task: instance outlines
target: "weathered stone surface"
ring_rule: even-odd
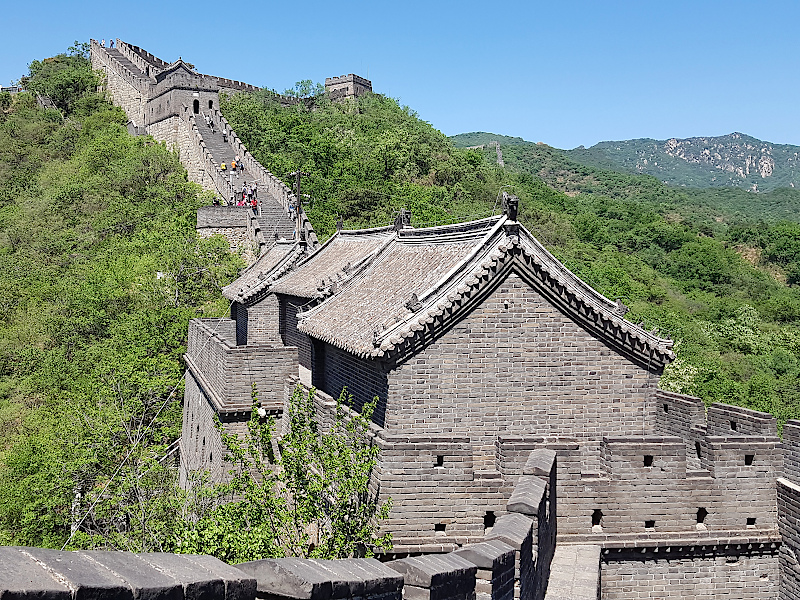
[[[9,547],[0,547],[0,600],[71,600],[71,593],[66,584],[57,580],[44,566],[25,553],[23,548]]]
[[[474,587],[474,577],[477,567],[472,563],[454,553],[443,555],[430,555],[406,558],[388,562],[387,566],[397,572],[402,574],[406,585],[428,588],[451,584],[457,585],[460,580],[472,577]]]
[[[329,575],[316,568],[308,561],[292,558],[268,559],[243,563],[238,565],[239,569],[257,579],[257,590],[259,594],[269,594],[275,596],[304,599],[321,600],[333,597],[333,584]]]
[[[256,592],[256,579],[237,568],[229,565],[214,557],[205,555],[187,555],[191,561],[209,571],[223,580],[225,587],[225,600],[253,600]]]
[[[531,452],[528,459],[525,464],[523,471],[523,475],[531,475],[539,477],[548,478],[553,467],[556,457],[556,451],[548,448],[540,448]]]
[[[136,555],[149,564],[182,584],[185,600],[217,600],[225,597],[226,584],[222,575],[214,573],[194,562],[189,555],[176,555],[164,553],[143,553]]]
[[[513,547],[498,539],[488,541],[466,546],[461,549],[454,552],[454,554],[458,555],[472,563],[480,569],[485,569],[492,570],[509,560],[513,563],[513,558],[515,550]]]
[[[600,546],[588,545],[559,545],[556,549],[551,566],[549,581],[545,600],[597,600],[599,596],[600,582]]]
[[[518,480],[516,485],[506,506],[508,511],[533,516],[538,514],[547,486],[547,482],[538,477],[532,476],[522,476]]]
[[[113,598],[117,600],[135,600],[131,588],[123,579],[96,562],[79,553],[37,548],[25,548],[24,552],[28,554],[41,563],[53,573],[71,589],[75,600],[109,600]]]
[[[518,551],[530,536],[534,521],[530,518],[520,513],[509,513],[498,518],[496,523],[490,534],[485,535],[487,540],[499,540],[511,546]]]
[[[184,600],[183,585],[178,580],[163,573],[145,561],[133,554],[125,552],[93,551],[85,551],[78,553],[95,562],[121,578],[130,586],[135,600]]]

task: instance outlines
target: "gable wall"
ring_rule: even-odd
[[[247,335],[246,339],[248,344],[260,343],[273,343],[282,344],[280,336],[280,327],[279,306],[278,297],[274,294],[269,294],[256,303],[247,307]]]
[[[604,435],[644,435],[652,432],[652,409],[658,377],[613,351],[556,309],[512,272],[508,277],[481,305],[437,340],[390,373],[385,428],[392,433],[431,434],[445,432],[471,436],[476,469],[497,470],[495,444],[498,433],[538,436],[573,436],[581,440],[599,442]]]

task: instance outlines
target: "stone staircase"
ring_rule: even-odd
[[[294,221],[290,219],[282,206],[270,197],[265,200],[261,200],[261,213],[258,218],[261,230],[267,240],[273,240],[279,238],[292,239],[295,229],[295,225]]]
[[[262,233],[269,245],[277,238],[292,239],[295,229],[295,225],[280,202],[270,196],[263,187],[259,185],[259,198],[260,210],[257,218]],[[232,147],[224,141],[219,125],[215,126],[214,132],[207,126],[202,114],[195,116],[196,126],[207,148],[212,154],[215,165],[226,164],[230,168],[231,162],[235,160],[235,153]],[[233,186],[238,195],[244,183],[252,184],[257,178],[245,168],[244,170],[237,169],[236,174],[232,176]],[[229,203],[231,198],[225,198]]]
[[[106,53],[126,68],[133,74],[139,77],[146,78],[146,76],[140,69],[116,48],[105,48]]]

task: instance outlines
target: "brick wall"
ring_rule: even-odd
[[[777,424],[775,417],[769,414],[738,406],[717,403],[710,406],[707,415],[707,433],[711,436],[764,435],[775,435]]]
[[[311,356],[312,352],[312,346],[310,338],[305,334],[297,330],[297,313],[298,309],[309,303],[309,299],[292,296],[279,295],[280,309],[280,330],[283,343],[287,346],[293,346],[298,348],[299,361],[302,366],[308,369],[312,368]]]
[[[524,433],[533,436],[572,435],[580,439],[599,441],[603,435],[645,434],[653,430],[652,408],[658,377],[622,357],[557,310],[517,276],[512,274],[480,306],[437,340],[390,373],[386,428],[394,433],[413,430],[417,434],[451,431],[469,435],[477,463],[475,469],[496,470],[494,443],[498,434]]]
[[[198,209],[197,214],[197,228],[246,228],[247,226],[249,208],[245,207],[229,206],[206,206]]]
[[[778,526],[782,539],[779,556],[781,579],[781,600],[794,600],[800,597],[800,421],[790,420],[783,426],[784,476],[777,480]]]
[[[380,483],[382,496],[392,498],[393,507],[385,528],[392,532],[397,546],[427,546],[439,544],[462,544],[481,539],[486,531],[486,518],[498,517],[506,512],[505,506],[512,489],[511,485],[498,477],[484,479],[475,477],[472,453],[466,438],[443,435],[437,436],[412,435],[394,436],[384,434],[377,439],[381,450],[376,477]]]
[[[219,404],[217,410],[250,410],[252,383],[256,384],[262,406],[274,409],[283,409],[286,393],[286,380],[292,375],[296,374],[297,352],[295,348],[251,342],[246,346],[236,346],[235,341],[235,321],[228,319],[195,319],[190,322],[187,358],[197,376],[205,380],[209,388],[209,395],[215,396]],[[221,323],[225,331],[220,332]]]
[[[262,343],[283,344],[280,334],[280,308],[278,298],[275,294],[269,294],[256,303],[247,307],[247,344]]]
[[[338,397],[345,386],[354,399],[354,407],[359,411],[365,402],[377,396],[379,400],[372,420],[379,425],[384,426],[388,385],[387,373],[380,362],[363,360],[327,343],[315,341],[313,345],[313,384],[333,397]]]
[[[225,451],[221,436],[214,424],[213,416],[215,412],[208,398],[199,385],[194,375],[189,371],[186,376],[186,389],[184,399],[182,434],[180,444],[181,463],[180,474],[180,482],[183,487],[187,487],[189,472],[203,470],[208,470],[212,481],[220,481],[224,479],[226,467],[223,458]]]
[[[702,552],[698,547],[696,555],[680,556],[678,547],[671,550],[676,555],[671,558],[664,554],[664,548],[659,554],[645,553],[638,549],[623,553],[604,554],[601,573],[601,599],[606,600],[680,599],[707,600],[718,600],[724,598],[769,600],[778,598],[779,574],[774,550],[762,553],[739,549],[729,552],[723,550]]]
[[[655,433],[664,436],[677,436],[684,440],[686,446],[687,468],[691,470],[700,469],[700,459],[698,449],[702,439],[707,434],[705,407],[700,398],[661,390],[657,390],[655,405]]]
[[[125,70],[102,49],[96,41],[92,41],[91,56],[92,69],[102,71],[106,78],[105,88],[114,104],[123,108],[129,119],[140,127],[145,125],[145,107],[147,100],[147,84],[135,78],[129,71]]]

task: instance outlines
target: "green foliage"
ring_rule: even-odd
[[[325,93],[325,88],[322,84],[313,82],[313,80],[308,79],[296,82],[295,87],[284,91],[285,96],[300,98],[306,98],[320,96]]]
[[[279,440],[275,438],[275,423],[271,417],[261,416],[257,395],[254,389],[252,413],[243,439],[225,432],[218,421],[217,426],[229,451],[224,460],[232,464],[230,482],[212,487],[195,487],[191,513],[197,517],[187,521],[177,535],[176,552],[210,554],[230,563],[285,556],[320,558],[372,557],[374,548],[391,548],[391,536],[378,534],[379,523],[389,515],[390,501],[380,503],[375,492],[370,489],[370,477],[376,463],[378,448],[371,442],[369,426],[375,400],[365,405],[360,414],[349,410],[344,404],[353,401],[344,390],[337,402],[334,423],[329,431],[322,431],[314,419],[313,390],[307,391],[298,386],[290,398],[287,431]]]
[[[26,89],[51,99],[60,110],[67,114],[71,114],[75,108],[75,104],[90,91],[94,91],[99,82],[97,77],[91,70],[88,44],[76,41],[74,46],[70,47],[68,52],[40,61],[35,59],[29,66],[29,74],[21,79],[20,83]]]
[[[492,212],[499,183],[495,170],[485,163],[478,152],[454,149],[445,136],[420,119],[407,107],[402,107],[394,100],[372,93],[344,102],[332,102],[323,96],[315,98],[314,103],[282,106],[273,93],[265,91],[253,94],[239,94],[221,101],[222,111],[253,154],[266,167],[290,185],[295,183],[288,174],[298,168],[311,174],[302,181],[302,192],[311,198],[305,210],[322,238],[334,233],[338,214],[343,217],[348,228],[391,224],[399,208],[411,209],[414,224],[456,222],[475,215],[486,216]]]
[[[196,209],[206,200],[196,185],[189,183],[176,154],[149,138],[129,136],[124,113],[90,90],[69,98],[71,118],[63,121],[38,108],[31,94],[16,94],[0,129],[0,424],[0,543],[60,547],[95,500],[99,502],[79,528],[77,543],[128,548],[152,548],[155,534],[149,528],[126,546],[114,540],[120,518],[137,520],[116,507],[143,501],[136,477],[147,471],[144,481],[163,474],[154,462],[180,434],[181,386],[188,320],[196,316],[221,314],[225,309],[218,287],[232,279],[242,264],[221,238],[199,239],[195,231]],[[44,62],[32,71],[54,82],[80,68],[82,77],[92,76],[86,59],[75,49],[63,60]],[[160,509],[166,522],[171,509],[166,505]]]

